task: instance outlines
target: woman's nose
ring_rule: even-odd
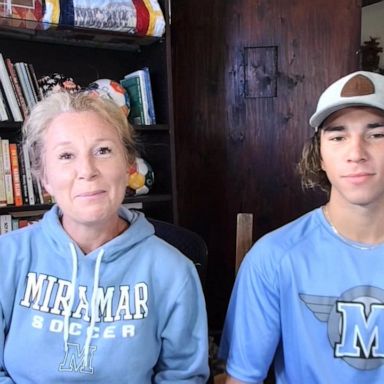
[[[98,174],[98,171],[95,160],[92,156],[86,155],[88,156],[85,156],[79,157],[78,162],[78,174],[79,178],[84,179],[90,179],[94,177]]]

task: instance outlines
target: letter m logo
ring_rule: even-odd
[[[340,313],[341,319],[340,327],[341,333],[340,338],[340,342],[335,344],[335,356],[342,358],[348,357],[365,358],[384,358],[384,345],[383,341],[384,331],[384,304],[370,304],[370,308],[369,314],[366,314],[366,308],[363,303],[353,302],[337,302],[337,312]]]
[[[95,352],[96,348],[95,346],[90,346],[87,361],[85,361],[85,354],[83,348],[80,353],[80,348],[79,344],[68,343],[68,349],[66,353],[63,361],[60,365],[59,370],[65,372],[77,372],[89,374],[93,373],[92,361],[94,352]]]

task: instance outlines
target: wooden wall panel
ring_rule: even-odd
[[[312,192],[303,193],[295,169],[303,144],[312,134],[308,121],[320,93],[328,83],[359,67],[358,51],[360,40],[360,0],[248,0],[212,1],[177,0],[172,3],[172,42],[175,126],[179,223],[200,233],[207,242],[209,250],[209,268],[206,294],[211,327],[221,327],[234,277],[236,228],[236,216],[238,212],[249,212],[254,214],[254,238],[258,238],[267,232],[282,225],[322,203],[325,196]]]

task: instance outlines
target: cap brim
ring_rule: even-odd
[[[347,103],[343,103],[337,104],[330,106],[326,109],[319,112],[315,112],[310,118],[309,122],[312,127],[317,129],[324,121],[326,119],[333,113],[342,109],[350,107],[354,107],[361,106],[377,108],[383,111],[383,103],[377,104],[371,102],[369,103],[364,103],[360,101],[353,102],[352,100]]]

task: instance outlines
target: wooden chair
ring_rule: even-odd
[[[235,269],[236,274],[244,257],[253,244],[253,214],[249,213],[238,213],[237,217],[236,238],[236,250]]]
[[[243,259],[246,254],[251,247],[253,243],[253,214],[249,213],[237,213],[236,239],[236,247],[235,270],[236,275]],[[214,376],[213,383],[216,384],[225,384],[226,377],[227,377],[225,373],[221,373]]]

